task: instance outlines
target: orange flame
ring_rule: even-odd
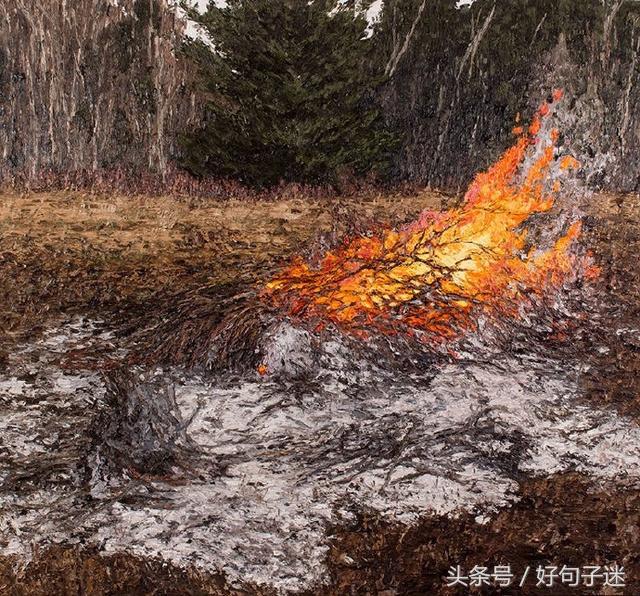
[[[376,330],[389,334],[404,332],[426,342],[436,342],[457,337],[464,331],[475,329],[479,314],[518,317],[519,307],[561,286],[581,265],[569,249],[580,233],[580,223],[573,223],[554,245],[545,250],[527,247],[527,233],[521,226],[534,214],[550,211],[560,182],[548,189],[558,133],[552,130],[550,143],[541,149],[538,157],[525,172],[522,165],[532,145],[537,144],[543,118],[550,112],[550,104],[542,104],[525,133],[521,128],[516,143],[487,171],[477,175],[467,191],[460,207],[444,212],[424,211],[416,222],[399,231],[388,230],[378,237],[360,237],[325,255],[316,269],[299,258],[267,284],[263,295],[276,306],[287,309],[288,314],[316,322],[320,329],[329,322],[350,333],[363,337]],[[561,170],[579,167],[574,158],[563,158],[559,164]],[[556,90],[553,101],[558,101],[562,94]]]

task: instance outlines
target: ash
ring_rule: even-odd
[[[98,345],[122,359],[113,335],[98,321],[72,319],[47,332],[41,340],[19,346],[9,358],[7,370],[0,375],[0,551],[26,563],[34,549],[57,543],[93,545],[106,553],[125,552],[224,573],[234,585],[262,585],[289,594],[317,585],[325,579],[330,526],[353,520],[357,511],[370,510],[408,525],[425,516],[453,516],[471,512],[480,524],[518,499],[518,482],[524,478],[572,470],[615,485],[637,484],[640,476],[640,431],[632,420],[584,404],[577,389],[581,365],[534,352],[494,353],[489,361],[463,360],[400,373],[374,357],[358,354],[339,337],[324,342],[286,322],[274,322],[260,345],[269,374],[263,378],[253,371],[214,378],[178,368],[132,369],[102,375],[81,364],[64,365],[69,352]]]

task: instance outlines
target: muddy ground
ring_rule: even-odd
[[[198,350],[198,342],[227,299],[257,286],[293,254],[312,255],[345,234],[409,220],[425,207],[441,208],[455,199],[427,192],[412,196],[371,194],[342,199],[310,202],[294,195],[276,201],[209,203],[186,198],[116,198],[74,193],[0,196],[0,369],[5,368],[16,345],[33,342],[56,320],[84,314],[107,322],[124,354],[122,363],[103,348],[81,350],[68,355],[65,366],[105,372],[132,362],[190,364]],[[627,594],[640,593],[640,492],[634,488],[596,484],[586,475],[561,473],[539,478],[522,477],[519,483],[520,500],[482,525],[468,513],[457,518],[433,517],[408,527],[366,510],[330,530],[329,585],[310,591],[315,594],[430,594],[454,592],[442,585],[449,566],[511,564],[516,570],[540,564],[581,565],[616,561],[627,569]],[[572,348],[584,353],[583,399],[637,421],[640,417],[640,282],[640,197],[599,195],[590,200],[584,238],[602,269],[597,310],[589,313],[589,332],[575,339]],[[37,551],[26,568],[9,555],[0,561],[0,594],[198,594],[271,593],[267,587],[229,587],[225,577],[130,555],[101,555],[95,548],[78,545]],[[564,593],[529,585],[514,593]]]

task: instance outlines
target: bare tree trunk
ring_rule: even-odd
[[[495,3],[493,8],[485,19],[480,29],[473,35],[471,40],[463,57],[456,77],[456,81],[459,82],[462,73],[468,62],[469,65],[468,79],[470,78],[472,73],[472,65],[479,46],[489,27],[494,16],[496,8]]]
[[[176,132],[186,126],[193,113],[193,103],[185,90],[189,75],[175,52],[181,41],[183,26],[166,0],[120,0],[117,4],[107,0],[16,0],[0,3],[0,156],[0,176],[15,174],[32,179],[44,171],[92,170],[117,166],[136,168],[145,165],[151,170],[164,173],[168,166]]]
[[[604,67],[610,56],[611,50],[611,35],[614,23],[617,15],[625,0],[614,0],[610,7],[610,8],[605,17],[603,27],[602,49],[601,56],[601,61]]]
[[[405,37],[401,46],[394,42],[394,48],[390,58],[385,68],[385,74],[390,77],[394,74],[401,59],[406,52],[408,48],[417,26],[421,18],[428,0],[423,0],[419,7],[415,18],[409,31]]]

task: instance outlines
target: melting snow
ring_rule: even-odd
[[[269,585],[284,593],[305,589],[323,580],[328,547],[327,524],[353,519],[355,512],[364,508],[408,524],[425,515],[455,515],[465,510],[485,524],[496,511],[517,499],[518,477],[574,470],[606,482],[637,483],[640,476],[640,430],[633,421],[612,412],[589,407],[579,402],[577,367],[536,355],[497,355],[489,361],[448,364],[424,376],[392,374],[372,362],[356,358],[338,339],[321,345],[305,332],[282,323],[265,336],[264,349],[274,377],[213,380],[176,370],[155,370],[142,374],[156,403],[169,398],[158,387],[173,385],[176,397],[165,404],[176,424],[183,424],[190,450],[188,472],[171,481],[152,476],[141,482],[126,471],[114,472],[91,431],[95,413],[108,407],[103,379],[89,371],[69,374],[59,368],[59,357],[78,343],[86,344],[99,336],[97,323],[77,320],[47,334],[40,343],[23,346],[11,356],[10,375],[0,378],[1,435],[0,552],[28,557],[33,546],[60,542],[94,544],[107,552],[125,551],[144,556],[159,556],[178,565],[225,572],[231,581]]]

